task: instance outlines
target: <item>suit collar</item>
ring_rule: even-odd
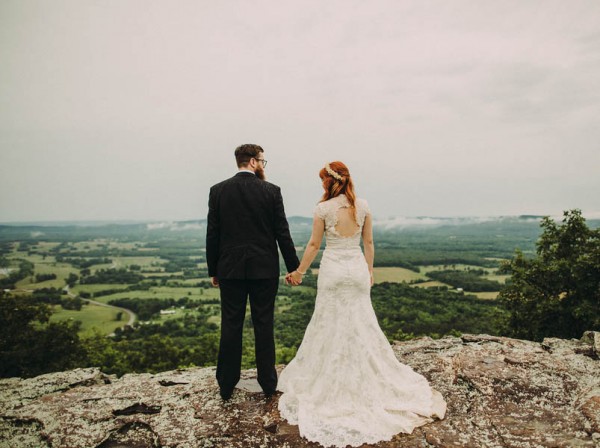
[[[254,173],[246,171],[240,171],[234,175],[236,176],[234,177],[241,176],[247,176],[245,177],[252,176],[257,176]]]

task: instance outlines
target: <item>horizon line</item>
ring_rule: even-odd
[[[159,218],[150,218],[134,219],[130,218],[128,219],[73,219],[51,220],[24,220],[0,221],[0,225],[44,225],[78,223],[121,224],[169,223],[198,222],[206,221],[206,218],[177,219]],[[388,221],[401,218],[416,219],[432,219],[491,218],[522,217],[532,218],[553,217],[562,217],[564,214],[519,213],[521,214],[485,215],[449,215],[443,216],[421,215],[394,215],[383,218],[373,218],[377,221]],[[584,219],[600,219],[600,211],[583,214]],[[313,218],[309,216],[295,215],[289,215],[288,219],[296,218],[309,219]]]

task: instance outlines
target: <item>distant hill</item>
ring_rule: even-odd
[[[165,237],[177,239],[204,239],[206,230],[206,219],[199,220],[167,221],[55,221],[12,223],[0,224],[0,241],[79,241],[97,238],[135,239],[142,241],[159,237]],[[521,215],[517,216],[473,217],[393,217],[382,219],[374,219],[375,234],[392,237],[399,233],[405,234],[428,235],[442,237],[447,236],[468,235],[483,237],[489,236],[495,238],[499,235],[530,239],[536,238],[539,233],[539,222],[542,217],[538,215]],[[307,239],[311,230],[312,218],[300,216],[290,216],[288,219],[292,235],[302,240]],[[600,227],[600,219],[587,220],[590,228]]]

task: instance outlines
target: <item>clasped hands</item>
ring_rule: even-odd
[[[296,286],[301,285],[302,281],[303,274],[296,270],[288,273],[285,278],[285,283],[289,285]]]

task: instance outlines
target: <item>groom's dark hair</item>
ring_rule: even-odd
[[[250,159],[255,158],[261,153],[265,152],[259,145],[249,144],[244,144],[236,148],[235,153],[236,161],[238,167],[242,167],[247,166],[250,161]]]

